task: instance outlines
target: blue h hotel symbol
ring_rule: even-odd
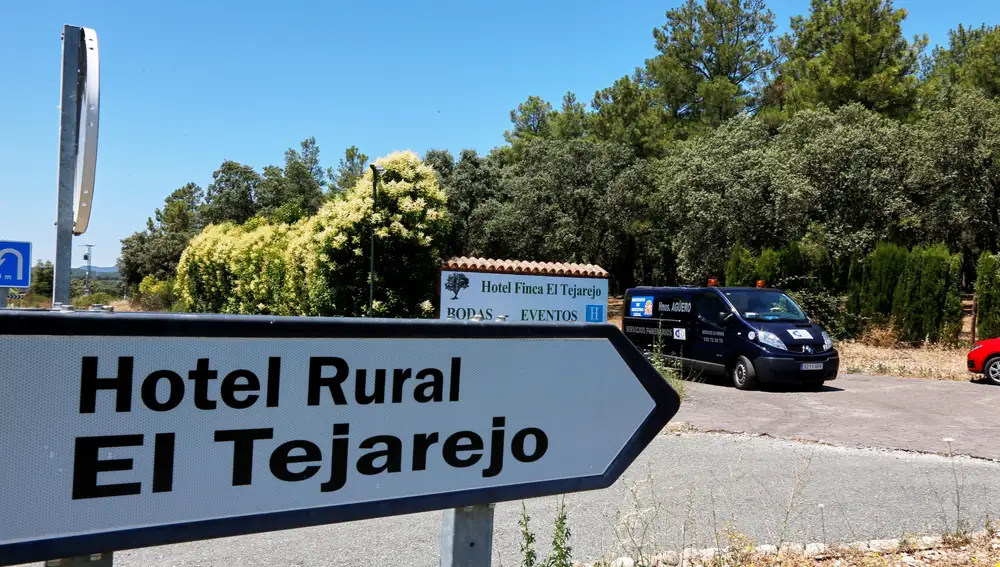
[[[585,322],[603,322],[603,316],[604,306],[599,304],[594,305],[586,305],[586,315]]]

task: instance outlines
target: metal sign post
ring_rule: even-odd
[[[463,321],[247,316],[0,310],[0,407],[0,414],[17,435],[0,435],[0,509],[19,521],[0,523],[1,565],[444,509],[442,558],[450,565],[489,564],[493,503],[610,487],[679,409],[679,397],[616,326],[605,324],[491,324]]]
[[[73,205],[73,197],[78,147],[80,45],[82,33],[79,27],[66,25],[63,32],[62,76],[61,81],[57,211],[56,228],[56,252],[53,279],[53,303],[70,304],[70,288],[72,253]]]
[[[443,511],[442,517],[440,566],[445,567],[476,566],[488,567],[492,561],[492,541],[494,513],[494,504],[471,506]]]
[[[53,303],[69,304],[72,263],[72,238],[85,232],[89,223],[95,177],[99,110],[99,59],[96,35],[93,30],[66,24],[63,29],[63,45],[61,82],[57,212],[56,223],[56,251],[53,279]]]

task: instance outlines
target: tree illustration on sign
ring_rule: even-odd
[[[459,291],[468,288],[470,282],[468,278],[465,274],[457,273],[449,275],[446,282],[445,287],[446,290],[453,292],[452,300],[457,299]]]

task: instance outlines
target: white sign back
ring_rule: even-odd
[[[0,315],[0,357],[15,363],[0,366],[0,414],[17,435],[0,435],[0,508],[19,521],[0,524],[0,564],[36,561],[42,542],[48,556],[64,556],[524,498],[609,486],[676,412],[680,400],[640,354],[614,326],[481,324],[458,322],[15,312]]]

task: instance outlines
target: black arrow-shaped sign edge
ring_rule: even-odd
[[[296,338],[424,338],[505,339],[596,338],[609,340],[656,404],[603,474],[583,477],[393,499],[371,503],[360,503],[258,514],[35,540],[0,545],[0,566],[98,553],[283,530],[440,510],[473,505],[511,501],[606,488],[612,485],[670,421],[681,406],[679,396],[618,328],[610,324],[538,324],[448,321],[425,319],[381,319],[158,313],[63,312],[26,309],[0,310],[0,335],[171,337]],[[13,511],[3,512],[8,519]]]

